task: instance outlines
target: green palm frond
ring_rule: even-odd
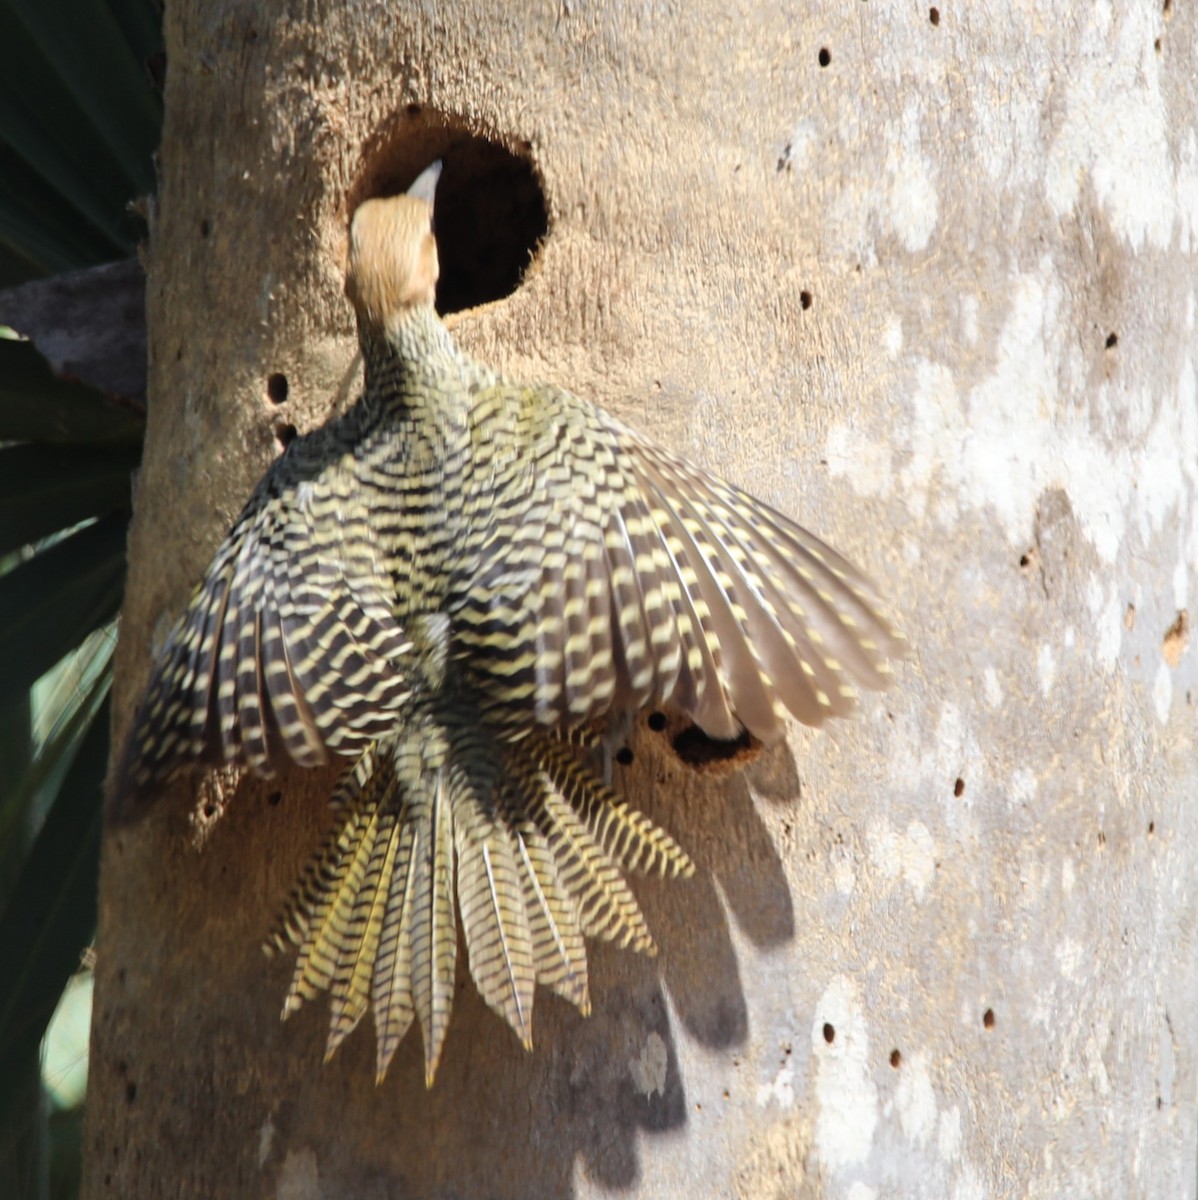
[[[23,293],[0,293],[5,323],[31,340],[17,340],[0,329],[0,656],[0,953],[6,966],[6,986],[0,990],[0,1193],[19,1195],[43,1190],[46,1155],[28,1150],[37,1137],[52,1141],[53,1126],[39,1126],[35,1075],[42,1036],[60,994],[93,935],[102,789],[109,748],[108,700],[115,621],[123,593],[132,476],[140,459],[144,420],[139,397],[109,397],[77,380],[103,377],[68,365],[72,378],[58,378],[38,353],[59,293],[68,299],[75,282],[67,278],[33,316]],[[0,288],[132,257],[141,234],[135,202],[153,190],[162,109],[148,62],[161,48],[161,7],[152,0],[0,0]],[[84,298],[96,324],[126,319],[130,305],[108,305]],[[57,314],[61,328],[74,335],[76,312]]]

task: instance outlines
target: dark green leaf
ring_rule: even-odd
[[[0,340],[0,441],[79,442],[109,444],[120,443],[141,446],[145,421],[140,414],[110,401],[90,388],[56,379],[37,351],[26,342]]]
[[[76,164],[46,131],[36,115],[27,110],[23,101],[4,84],[4,77],[0,75],[0,128],[8,145],[89,224],[107,238],[112,248],[104,257],[118,257],[130,251],[130,236],[120,228],[125,204],[132,197],[132,188],[123,194],[98,186],[83,167]],[[0,20],[0,45],[6,35],[6,22]],[[1,69],[8,69],[10,64],[5,62]]]
[[[110,702],[106,699],[79,745],[55,801],[32,846],[8,903],[0,913],[0,961],[5,962],[5,986],[0,991],[0,1113],[8,1110],[12,1097],[6,1092],[15,1076],[14,1067],[35,1053],[67,979],[79,967],[80,955],[94,932],[102,795],[109,745]]]
[[[0,140],[0,239],[38,264],[42,273],[70,270],[110,260],[120,251],[114,251],[112,241],[79,217],[78,212],[61,195],[48,185],[9,147]]]
[[[157,0],[108,0],[107,7],[118,24],[137,62],[143,65],[154,52],[161,52],[163,45],[162,18],[162,3]]]
[[[49,1189],[48,1200],[74,1200],[80,1195],[82,1173],[81,1168],[84,1122],[84,1105],[80,1104],[75,1107],[53,1111],[49,1117],[49,1143],[48,1147]]]
[[[28,252],[8,242],[0,232],[0,288],[8,288],[26,282],[40,275],[40,265]],[[0,198],[0,209],[4,203]]]
[[[75,115],[87,122],[59,128],[59,142],[86,170],[98,167],[104,154],[110,176],[118,163],[130,192],[153,190],[152,154],[157,146],[161,117],[159,104],[143,62],[139,62],[109,6],[92,0],[58,0],[51,6],[43,0],[6,0],[6,5],[43,58],[51,78],[41,77],[42,90],[28,93],[18,79],[12,81],[24,95],[34,99],[36,110],[48,126],[53,127]]]
[[[56,794],[81,738],[89,727],[111,684],[111,649],[110,645],[103,651],[98,670],[31,761],[32,734],[27,700],[4,711],[4,726],[0,730],[4,788],[0,795],[0,862],[5,868],[0,876],[0,912],[5,905],[19,866],[28,848],[27,843],[43,814],[46,802]]]
[[[87,518],[130,508],[131,474],[141,457],[137,448],[121,446],[103,448],[68,445],[23,444],[0,449],[0,555],[77,524]]]
[[[104,517],[63,539],[0,576],[0,663],[5,664],[0,676],[0,708],[11,703],[94,629],[116,617],[123,592],[127,517],[123,514]]]

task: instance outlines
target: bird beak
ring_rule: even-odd
[[[442,160],[436,160],[422,171],[407,191],[407,195],[423,200],[432,208],[434,205],[436,188],[442,169]]]

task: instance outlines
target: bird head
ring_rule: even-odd
[[[361,324],[384,331],[401,321],[414,308],[433,305],[439,272],[439,261],[432,223],[434,194],[441,167],[439,160],[424,170],[405,195],[367,200],[358,207],[351,222],[346,291]]]

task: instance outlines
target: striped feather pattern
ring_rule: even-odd
[[[905,641],[892,627],[874,587],[841,556],[789,519],[742,491],[664,451],[568,392],[495,384],[480,396],[492,448],[502,438],[526,449],[497,481],[489,528],[472,584],[450,600],[455,639],[474,682],[494,713],[555,728],[668,703],[714,738],[736,738],[744,728],[767,744],[784,735],[786,711],[811,726],[853,710],[857,685],[884,687],[890,677],[890,660],[905,654]],[[562,476],[585,482],[568,489],[558,484]]]
[[[370,1010],[375,1021],[379,1078],[414,1020],[422,1026],[427,1080],[435,1075],[450,1018],[460,937],[478,990],[528,1046],[537,983],[589,1011],[586,936],[653,953],[653,941],[624,871],[690,875],[686,852],[597,778],[584,747],[614,736],[646,706],[670,706],[715,738],[779,739],[788,713],[811,726],[852,710],[856,686],[882,687],[905,646],[868,581],[839,555],[779,512],[649,442],[584,400],[555,387],[513,385],[461,353],[431,307],[437,257],[425,201],[406,197],[365,203],[354,218],[347,291],[356,304],[367,385],[346,414],[292,444],[269,470],[218,551],[156,664],[118,776],[116,816],[129,815],[186,764],[235,764],[264,777],[284,766],[314,767],[339,754],[348,762],[335,796],[336,825],[292,894],[272,944],[298,948],[284,1016],[323,993],[330,994],[330,1056]]]
[[[593,777],[574,747],[543,733],[513,740],[459,708],[418,706],[399,735],[385,739],[348,768],[335,795],[337,826],[298,884],[268,944],[268,949],[299,948],[283,1016],[327,990],[330,996],[329,1057],[371,1008],[377,1030],[377,1070],[380,1080],[412,1019],[418,1016],[424,1035],[426,1081],[435,1077],[449,1021],[456,975],[459,919],[471,976],[487,1004],[503,1017],[526,1047],[531,1047],[534,987],[541,982],[587,1013],[589,1006],[584,935],[653,954],[652,937],[622,870],[689,876],[694,866],[675,841]]]

